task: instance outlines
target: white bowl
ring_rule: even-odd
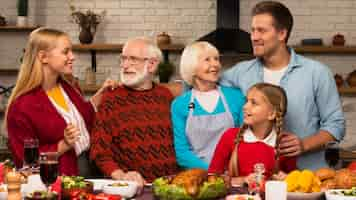
[[[138,184],[136,182],[130,181],[115,181],[115,183],[105,185],[103,187],[103,192],[107,194],[120,195],[125,198],[132,198],[136,193],[138,188]],[[115,186],[111,185],[116,183],[124,184],[128,184],[124,186]]]
[[[103,186],[106,185],[107,185],[111,184],[115,182],[115,180],[109,179],[85,179],[85,180],[93,183],[93,190],[96,191],[101,191],[103,190]]]
[[[231,200],[242,199],[246,199],[261,200],[261,199],[258,195],[252,196],[254,195],[242,194],[236,194],[234,195],[230,195],[226,196],[225,200]]]
[[[336,189],[332,190],[328,190],[325,192],[326,200],[356,200],[356,196],[345,196],[342,194],[341,193],[342,189]],[[333,194],[335,193],[340,193],[338,194]]]

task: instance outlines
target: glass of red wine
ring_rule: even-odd
[[[335,169],[337,166],[339,162],[339,146],[338,142],[334,141],[327,143],[325,151],[325,159],[328,164],[330,167]]]
[[[36,168],[38,164],[39,154],[39,149],[38,151],[39,144],[38,140],[33,138],[26,138],[28,139],[24,139],[24,167],[22,168],[30,167],[31,172],[32,171]]]
[[[58,174],[58,152],[41,152],[40,155],[39,159],[40,167],[40,175],[42,182],[46,185],[47,189],[47,191],[50,191],[50,185],[54,183],[56,181]]]

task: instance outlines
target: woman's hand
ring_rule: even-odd
[[[79,138],[80,136],[80,132],[78,127],[70,123],[69,123],[65,129],[64,130],[64,141],[68,146],[73,147],[75,143]]]
[[[57,149],[57,150],[60,156],[69,150],[72,149],[75,143],[79,138],[80,137],[80,133],[79,128],[72,124],[68,124],[66,128],[64,130],[64,137],[63,139],[59,141]]]
[[[98,107],[101,101],[101,99],[103,91],[104,91],[109,88],[109,89],[113,90],[120,85],[119,84],[117,81],[110,79],[106,79],[101,88],[92,96],[90,100],[95,107],[96,108]]]

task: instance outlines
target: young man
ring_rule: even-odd
[[[92,142],[90,157],[104,174],[110,176],[114,179],[137,181],[142,186],[146,181],[149,182],[158,177],[177,173],[177,167],[173,144],[173,136],[170,118],[170,104],[173,99],[171,92],[165,87],[155,84],[152,80],[158,65],[162,58],[162,54],[157,46],[145,39],[137,38],[128,41],[123,47],[123,51],[120,57],[120,75],[123,86],[107,92],[103,94],[101,106],[99,106],[91,137],[91,144]]]
[[[339,97],[333,76],[328,67],[318,62],[296,54],[293,49],[288,47],[287,43],[293,24],[293,18],[288,8],[279,2],[269,1],[259,2],[253,9],[252,14],[252,23],[251,38],[253,46],[253,51],[256,59],[240,63],[225,72],[222,77],[220,83],[224,85],[232,86],[241,88],[244,93],[253,85],[260,82],[266,82],[278,85],[285,89],[288,99],[288,105],[286,118],[284,126],[286,131],[281,137],[279,149],[281,154],[285,156],[298,156],[297,166],[302,169],[306,168],[311,169],[316,169],[327,166],[324,157],[324,147],[328,142],[336,140],[340,141],[344,135],[345,121],[343,115]]]

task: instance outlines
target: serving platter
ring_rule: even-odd
[[[324,199],[324,192],[314,192],[310,193],[294,192],[288,192],[287,195],[287,199],[290,200],[320,200]]]
[[[346,196],[341,193],[344,190],[342,189],[331,189],[333,190],[328,190],[325,192],[326,200],[356,200],[356,196]]]

